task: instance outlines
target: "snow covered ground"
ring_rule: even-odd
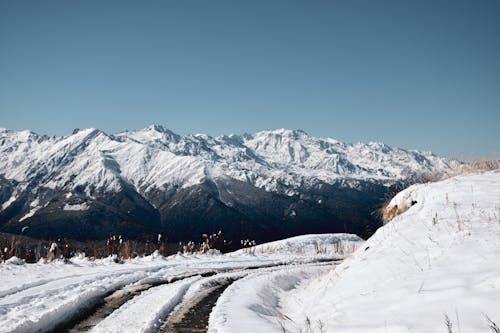
[[[267,243],[236,251],[237,254],[246,253],[252,253],[258,255],[266,254],[267,255],[289,255],[304,256],[319,255],[323,254],[329,256],[339,255],[339,259],[343,258],[344,254],[351,253],[359,246],[362,241],[361,237],[351,234],[345,234],[339,233],[337,234],[328,234],[306,235],[297,236],[282,240]]]
[[[440,182],[412,186],[397,195],[390,203],[386,210],[403,212],[378,231],[356,252],[336,268],[316,278],[302,278],[311,271],[273,274],[262,277],[250,277],[235,283],[219,301],[210,319],[210,332],[254,332],[256,327],[261,327],[264,332],[447,332],[447,320],[453,332],[492,332],[487,317],[500,325],[500,171],[482,174],[457,176]],[[273,289],[277,300],[267,295]],[[257,293],[250,292],[250,285]],[[286,287],[298,283],[294,288]]]
[[[95,322],[91,329],[95,332],[156,332],[176,309],[195,307],[197,299],[210,292],[219,281],[229,281],[229,285],[218,298],[208,320],[209,333],[244,332],[447,332],[446,319],[453,332],[488,332],[488,318],[500,323],[500,195],[500,171],[481,174],[462,175],[439,182],[412,186],[395,196],[385,210],[397,215],[365,243],[354,235],[308,235],[266,244],[224,255],[179,255],[166,258],[157,255],[116,263],[110,258],[93,261],[83,258],[75,258],[69,263],[27,264],[15,259],[0,265],[0,332],[44,332],[84,314],[104,300],[123,300],[116,308]],[[337,260],[346,255],[350,256],[340,264]]]
[[[195,282],[207,284],[214,278],[224,278],[224,274],[245,274],[267,271],[266,267],[283,267],[339,259],[343,255],[332,252],[318,254],[311,249],[298,255],[282,253],[258,254],[246,252],[223,255],[177,255],[166,258],[155,255],[117,263],[111,258],[93,261],[80,257],[73,258],[69,263],[58,261],[47,264],[23,264],[22,260],[12,259],[0,266],[0,332],[41,332],[48,331],[61,323],[66,322],[102,301],[106,297],[121,292],[125,293],[136,288],[140,289],[148,285],[153,286],[124,304],[111,315],[95,327],[94,331],[105,332],[123,332],[120,328],[126,326],[133,332],[146,332],[155,327],[157,319],[169,313],[183,298],[190,288],[201,288]],[[344,239],[350,239],[347,244],[363,243],[356,236],[343,234],[338,237],[330,235],[318,235],[302,236],[302,242],[308,238],[317,239],[327,239],[337,242]],[[213,278],[203,276],[215,274]],[[180,280],[172,283],[166,283],[172,280]],[[296,247],[292,241],[289,246]]]
[[[282,332],[285,327],[288,331],[291,325],[299,333],[300,328],[289,320],[286,315],[280,308],[280,300],[287,297],[288,293],[305,281],[315,278],[331,270],[331,266],[304,266],[300,267],[291,267],[271,272],[262,272],[250,275],[232,284],[220,297],[210,316],[209,323],[209,333],[255,332],[257,327],[259,332]]]

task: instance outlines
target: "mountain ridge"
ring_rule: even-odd
[[[234,219],[244,224],[260,215],[262,221],[257,223],[264,231],[267,227],[263,220],[281,230],[283,220],[300,220],[306,223],[327,222],[334,209],[345,198],[337,198],[335,202],[324,197],[323,193],[341,193],[353,197],[362,196],[366,188],[377,187],[380,195],[398,183],[420,176],[447,172],[454,162],[430,153],[393,148],[382,143],[344,143],[331,138],[316,138],[301,130],[278,129],[261,131],[253,134],[211,136],[203,134],[181,136],[160,125],[152,125],[140,130],[109,134],[94,128],[78,130],[67,136],[47,136],[28,131],[15,131],[0,129],[0,220],[0,229],[12,232],[33,232],[35,221],[40,230],[47,228],[43,223],[58,215],[57,224],[61,226],[60,220],[70,221],[74,229],[82,226],[75,221],[83,219],[86,225],[93,227],[97,220],[110,221],[110,226],[133,224],[137,226],[149,223],[154,231],[166,229],[175,219],[176,228],[182,228],[182,219],[198,220],[196,232],[203,227],[204,220],[211,221],[210,230],[220,224],[235,229],[228,219]],[[248,191],[263,200],[276,201],[279,208],[265,207],[266,203],[247,196]],[[85,238],[85,230],[71,235]],[[239,229],[234,233],[244,235],[246,226]],[[196,203],[196,208],[189,205],[186,199]],[[106,233],[112,233],[114,227],[108,227]],[[304,209],[300,213],[293,205]]]

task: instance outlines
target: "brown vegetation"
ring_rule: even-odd
[[[127,259],[149,255],[156,251],[160,254],[164,256],[172,255],[178,253],[206,253],[213,250],[226,251],[230,244],[225,241],[222,233],[220,230],[218,233],[202,235],[202,241],[198,243],[192,242],[168,243],[162,235],[154,235],[142,241],[130,240],[126,240],[120,235],[110,237],[106,240],[79,242],[65,239],[49,240],[40,240],[34,239],[24,236],[4,233],[0,233],[0,263],[5,261],[12,257],[17,257],[25,260],[29,263],[37,262],[41,260],[48,262],[57,259],[68,259],[78,255],[84,255],[90,259],[104,258],[110,256],[115,256],[116,260]]]
[[[453,176],[464,174],[475,173],[482,173],[486,172],[500,169],[500,159],[495,159],[491,160],[485,159],[479,159],[456,165],[447,175],[446,179]]]
[[[495,160],[480,159],[463,163],[455,163],[449,172],[442,174],[429,174],[414,178],[402,184],[396,193],[405,189],[414,184],[434,182],[446,179],[452,177],[464,174],[481,173],[492,171],[500,169],[500,160]],[[413,202],[409,205],[403,207],[399,207],[396,205],[389,207],[392,197],[388,197],[380,209],[377,213],[380,217],[384,225],[395,217],[403,213],[411,207],[414,203]]]

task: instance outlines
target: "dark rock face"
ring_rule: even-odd
[[[306,233],[341,232],[355,233],[363,237],[368,237],[381,225],[374,211],[381,206],[391,189],[386,187],[367,183],[362,191],[338,186],[325,184],[315,191],[309,190],[300,195],[289,196],[268,192],[239,181],[223,180],[216,183],[211,182],[179,191],[160,207],[162,224],[167,234],[173,240],[185,240],[204,233],[222,230],[225,236],[233,241],[248,238],[263,242]]]
[[[17,185],[15,181],[6,179],[2,176],[0,174],[0,202],[6,202],[12,195],[16,186]]]
[[[113,235],[121,235],[126,238],[133,239],[139,239],[161,231],[159,212],[136,192],[129,188],[117,193],[110,193],[91,199],[76,192],[68,199],[65,194],[47,189],[40,189],[35,193],[26,190],[13,204],[0,214],[0,230],[5,232],[19,234],[41,239],[54,239],[63,238],[77,240],[101,240]],[[28,204],[34,200],[34,196],[46,203],[32,215],[23,219],[32,209]],[[82,207],[86,208],[72,210],[71,207]],[[69,210],[63,208],[69,206]]]
[[[241,239],[248,238],[263,242],[306,233],[342,232],[355,233],[365,238],[369,236],[380,226],[380,222],[373,212],[380,207],[391,188],[371,183],[362,183],[355,189],[340,185],[320,184],[312,188],[298,190],[301,194],[289,196],[263,190],[241,181],[225,178],[185,188],[173,188],[151,192],[143,197],[130,186],[125,185],[122,191],[115,193],[102,193],[92,198],[76,190],[70,195],[45,188],[27,189],[6,209],[0,213],[0,231],[26,235],[34,238],[47,239],[101,240],[115,234],[128,239],[143,239],[160,233],[170,241],[199,240],[202,234],[222,231],[226,239],[237,245]],[[11,181],[2,180],[0,195],[7,198],[12,195]],[[30,216],[34,208],[29,205],[36,198],[40,199],[40,207]]]

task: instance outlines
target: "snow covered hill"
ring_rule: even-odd
[[[450,161],[428,153],[391,148],[381,143],[347,144],[328,138],[315,138],[302,131],[281,130],[265,131],[253,134],[222,136],[214,138],[203,134],[180,136],[160,126],[154,125],[142,130],[110,135],[96,129],[75,130],[72,135],[61,137],[50,137],[27,131],[12,131],[0,128],[0,226],[3,231],[20,233],[23,228],[28,235],[40,237],[54,237],[53,231],[47,231],[47,225],[51,223],[53,229],[61,230],[61,235],[73,238],[103,238],[112,231],[126,233],[131,237],[163,229],[167,226],[175,231],[172,239],[180,239],[194,233],[207,232],[200,225],[210,225],[214,228],[225,228],[234,234],[249,235],[255,234],[254,229],[262,230],[262,226],[253,227],[246,231],[229,223],[233,220],[247,225],[250,216],[258,216],[262,224],[284,220],[302,221],[296,225],[306,224],[311,221],[325,221],[341,208],[350,207],[356,218],[341,216],[345,220],[359,220],[354,228],[330,228],[317,226],[308,231],[301,227],[291,233],[336,231],[363,232],[369,218],[368,212],[357,214],[356,204],[362,196],[370,207],[387,193],[387,187],[410,178],[445,172],[450,168]],[[187,220],[201,222],[184,230],[178,229]],[[284,238],[279,226],[273,226],[274,238]],[[96,225],[96,220],[104,222]]]
[[[310,280],[280,298],[280,317],[255,316],[249,327],[257,327],[262,319],[262,327],[269,327],[271,322],[276,332],[282,331],[279,322],[286,327],[287,332],[297,332],[310,326],[314,332],[434,332],[447,331],[447,320],[453,332],[490,332],[488,317],[498,325],[500,321],[500,309],[497,304],[500,297],[500,171],[481,174],[463,175],[439,182],[411,186],[394,197],[386,210],[401,212],[371,237],[357,252],[328,274]],[[226,332],[223,326],[215,332]]]

